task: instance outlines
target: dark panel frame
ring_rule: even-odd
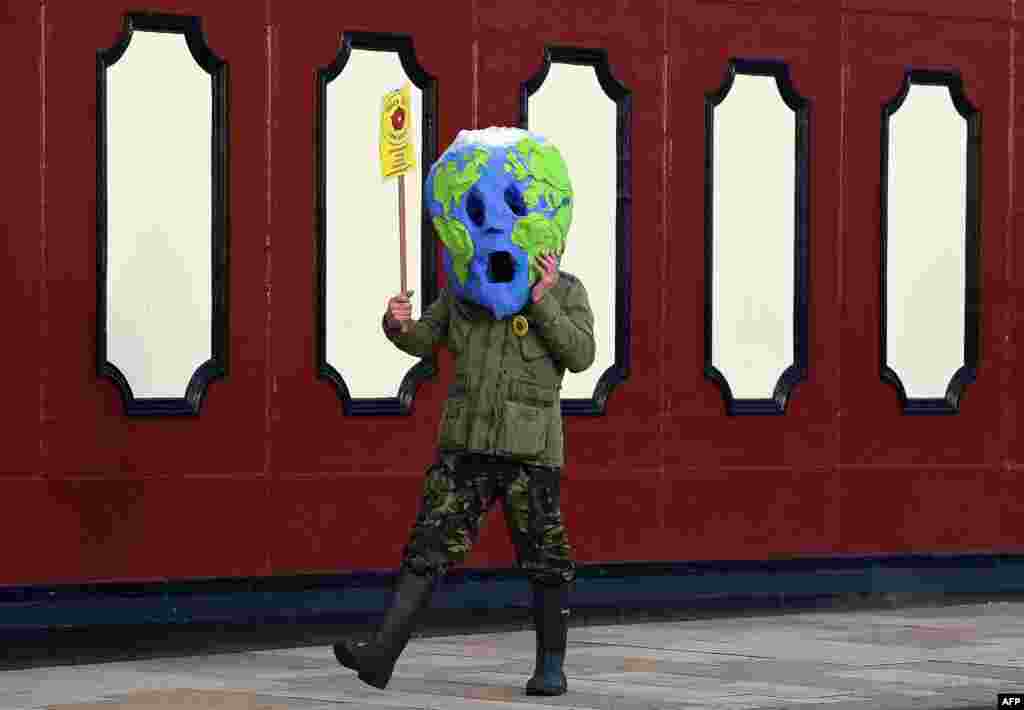
[[[980,260],[980,134],[981,114],[965,95],[961,76],[957,71],[907,68],[899,92],[881,108],[881,169],[880,202],[881,263],[880,274],[880,378],[897,389],[903,415],[958,414],[961,400],[967,384],[975,382],[980,354],[980,317],[981,295]],[[967,121],[966,173],[965,313],[964,364],[954,372],[947,386],[945,398],[909,398],[899,375],[887,365],[887,231],[889,140],[889,119],[903,105],[912,84],[947,86],[954,108]]]
[[[316,194],[315,200],[316,250],[315,278],[316,366],[318,377],[333,383],[346,415],[408,415],[412,413],[415,394],[421,383],[434,377],[437,372],[436,357],[423,358],[408,371],[399,385],[397,397],[373,398],[353,398],[341,374],[326,359],[326,149],[327,134],[325,105],[327,85],[343,72],[353,49],[357,49],[397,53],[409,81],[422,91],[421,162],[424,181],[429,167],[437,159],[437,80],[420,65],[416,57],[411,35],[371,32],[344,32],[339,50],[332,63],[317,70],[317,107],[315,112]],[[420,292],[425,306],[433,302],[438,296],[436,247],[425,199],[421,206],[421,247]]]
[[[720,388],[728,415],[780,415],[784,413],[794,387],[808,377],[809,357],[809,179],[810,101],[797,92],[790,78],[788,65],[782,61],[730,58],[724,81],[716,90],[705,95],[705,327],[704,338],[705,354],[704,375]],[[737,74],[773,77],[783,101],[795,114],[795,135],[794,236],[794,362],[785,368],[777,381],[772,397],[743,399],[734,397],[727,379],[712,363],[713,289],[713,173],[714,159],[713,148],[714,108],[725,99],[731,89]]]
[[[109,378],[119,390],[126,414],[132,416],[198,415],[209,384],[227,375],[229,331],[228,304],[228,249],[229,245],[228,174],[228,64],[212,51],[206,41],[199,17],[142,12],[125,14],[122,32],[112,48],[97,50],[97,365],[99,376]],[[116,365],[107,360],[107,254],[108,250],[107,217],[107,189],[106,70],[118,61],[127,49],[135,30],[183,34],[189,51],[196,63],[211,76],[212,94],[212,129],[211,142],[212,184],[211,239],[212,281],[211,357],[199,366],[190,378],[183,398],[136,398],[124,375]]]
[[[520,85],[520,128],[528,129],[528,98],[539,89],[547,77],[552,63],[592,66],[603,92],[616,104],[616,148],[617,164],[616,187],[616,267],[615,271],[616,291],[614,361],[598,379],[592,398],[570,398],[561,400],[562,415],[602,415],[606,413],[607,401],[614,389],[629,378],[631,363],[631,287],[632,221],[631,217],[632,197],[632,92],[612,75],[606,50],[564,46],[546,46],[544,52],[542,66],[536,74]]]

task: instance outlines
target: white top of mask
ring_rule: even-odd
[[[505,147],[513,145],[526,138],[531,138],[539,142],[547,142],[543,137],[520,128],[492,126],[484,129],[470,130],[461,130],[453,142],[444,153],[453,152],[468,145],[481,145],[489,147]]]

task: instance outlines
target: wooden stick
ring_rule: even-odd
[[[406,240],[405,197],[404,173],[398,175],[398,193],[400,240],[400,258],[401,280],[401,293],[404,297],[408,297],[407,285],[406,266],[407,261]],[[408,321],[402,321],[402,332],[406,332],[408,328]]]
[[[398,187],[399,220],[400,234],[400,257],[401,279],[401,292],[403,296],[407,294],[406,265],[406,238],[404,174],[399,174],[397,183]]]

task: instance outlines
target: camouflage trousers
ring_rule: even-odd
[[[421,507],[403,554],[402,567],[419,575],[428,573],[443,576],[452,565],[463,562],[478,539],[485,515],[501,497],[508,531],[515,547],[517,567],[525,571],[531,582],[552,586],[571,583],[575,579],[576,569],[560,510],[560,469],[527,464],[497,457],[442,453],[437,462],[426,471]]]

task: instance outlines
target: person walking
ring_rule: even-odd
[[[390,298],[381,324],[387,338],[405,353],[425,358],[443,341],[455,357],[455,376],[442,414],[436,459],[426,472],[420,509],[404,549],[394,601],[381,626],[368,641],[345,640],[333,645],[337,660],[369,685],[385,689],[420,615],[429,604],[437,580],[466,557],[478,538],[485,513],[501,498],[518,565],[531,583],[533,619],[537,641],[535,669],[525,688],[529,695],[560,695],[568,691],[564,665],[567,641],[568,589],[575,579],[576,567],[560,507],[560,478],[564,461],[560,390],[565,370],[581,373],[593,364],[595,353],[592,312],[581,280],[558,268],[569,220],[559,222],[560,238],[551,249],[517,239],[515,227],[533,202],[534,214],[571,204],[567,178],[541,203],[522,197],[532,180],[546,179],[544,175],[506,169],[511,151],[546,150],[545,159],[562,161],[555,150],[536,135],[514,129],[463,132],[432,169],[424,195],[442,195],[447,202],[430,204],[445,250],[448,285],[417,321],[411,319],[411,292]],[[488,151],[472,181],[461,175],[461,194],[434,187],[447,158],[454,176],[460,150]],[[454,230],[437,217],[450,214],[471,240],[466,259],[466,245],[451,238]],[[465,161],[463,174],[474,166]]]

